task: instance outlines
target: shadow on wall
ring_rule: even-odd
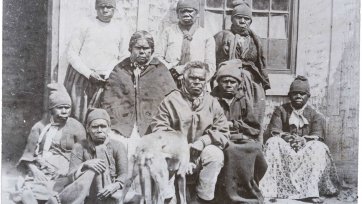
[[[3,163],[8,163],[15,164],[24,150],[27,137],[33,124],[42,118],[43,105],[43,97],[46,60],[47,18],[47,12],[48,0],[33,1],[21,0],[17,1],[5,0],[3,3],[3,81],[2,132],[2,159]]]

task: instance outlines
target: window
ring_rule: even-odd
[[[260,37],[264,48],[267,65],[266,67],[269,73],[280,73],[291,74],[295,73],[296,47],[297,23],[297,11],[298,0],[250,0],[253,14],[253,20],[250,28]],[[231,25],[232,0],[201,0],[200,19],[201,25],[210,30],[214,34],[224,29],[229,29]]]

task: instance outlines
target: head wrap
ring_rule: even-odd
[[[96,0],[95,6],[97,9],[97,7],[102,5],[113,6],[111,7],[116,8],[116,0]]]
[[[290,87],[288,95],[289,94],[293,92],[304,92],[310,94],[310,87],[307,78],[303,76],[298,75],[295,79],[291,84]]]
[[[197,10],[199,10],[199,2],[196,0],[180,0],[177,4],[176,11],[180,10],[178,9],[191,8]]]
[[[236,5],[232,11],[232,16],[239,16],[237,15],[245,16],[249,17],[251,20],[252,16],[252,13],[251,8],[247,5],[249,4],[244,3]]]
[[[64,84],[56,83],[52,83],[47,85],[47,88],[48,86],[50,92],[49,95],[49,109],[51,109],[57,106],[62,105],[67,105],[71,106],[72,102],[70,97],[67,91],[63,85]]]
[[[103,119],[107,121],[109,125],[110,123],[110,117],[106,110],[102,109],[94,108],[96,109],[91,109],[89,110],[86,122],[87,126],[88,127],[93,120],[99,119]]]
[[[242,71],[240,68],[242,65],[242,61],[239,59],[233,59],[235,60],[231,60],[220,63],[219,68],[219,69],[216,74],[216,81],[220,81],[218,80],[223,77],[228,76],[232,77],[239,81],[239,84],[242,80]]]

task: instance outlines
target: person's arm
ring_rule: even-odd
[[[155,48],[154,57],[158,58],[167,68],[169,70],[175,66],[177,65],[166,61],[165,59],[167,50],[168,38],[169,34],[168,29],[165,29],[162,33],[160,37],[158,42],[158,46],[155,46]]]
[[[36,160],[35,153],[35,152],[40,134],[41,134],[41,130],[46,126],[40,122],[38,122],[32,127],[27,139],[27,141],[22,157],[21,157],[16,165],[18,170],[24,173],[29,169],[27,164],[30,163],[34,162]]]
[[[232,130],[236,130],[238,133],[242,133],[248,136],[250,136],[256,139],[258,136],[260,132],[261,126],[254,113],[253,108],[250,102],[248,102],[250,101],[245,99],[245,110],[243,114],[242,112],[242,119],[238,120],[233,120],[231,121],[233,124],[231,128]]]
[[[117,142],[115,146],[116,147],[115,152],[116,170],[117,177],[114,182],[118,182],[120,187],[119,189],[122,189],[126,181],[128,174],[128,160],[127,153],[126,149],[122,143]]]
[[[323,131],[325,124],[325,120],[322,114],[315,112],[315,113],[313,116],[311,121],[310,122],[310,131],[308,135],[304,135],[303,137],[307,139],[307,141],[313,140],[317,140],[324,141],[325,138],[323,138]]]
[[[266,133],[265,131],[265,135],[264,142],[271,137],[278,135],[280,135],[282,132],[283,134],[282,125],[283,127],[282,119],[282,115],[281,117],[282,112],[280,108],[281,107],[276,107],[273,113],[269,124]]]
[[[158,108],[158,110],[156,114],[152,119],[150,126],[152,130],[152,132],[163,131],[174,131],[174,130],[171,126],[171,120],[170,106],[169,108],[167,104],[168,102],[166,97],[160,104]]]
[[[212,106],[213,116],[213,124],[205,130],[205,134],[197,141],[201,140],[205,147],[208,145],[212,144],[216,146],[218,146],[223,149],[227,147],[230,137],[229,127],[228,122],[223,110],[220,105],[217,99],[213,98]]]
[[[80,27],[72,36],[71,40],[70,40],[67,53],[67,57],[70,64],[75,70],[84,76],[89,79],[90,75],[94,72],[87,67],[80,57],[80,53],[84,42],[87,30],[85,27]]]

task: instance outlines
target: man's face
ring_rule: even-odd
[[[220,78],[219,83],[219,85],[221,93],[227,97],[230,96],[232,97],[235,96],[236,92],[238,91],[239,85],[239,81],[234,78],[229,76],[225,76],[225,77]]]
[[[69,105],[59,105],[51,109],[51,114],[53,117],[54,122],[59,123],[65,122],[70,115],[71,111],[71,106]]]
[[[185,82],[184,82],[186,90],[193,96],[200,96],[204,89],[206,82],[206,70],[203,69],[193,68],[189,70],[188,70],[185,77]]]
[[[130,57],[133,62],[137,62],[138,64],[143,65],[147,63],[151,57],[152,53],[152,50],[148,43],[146,39],[142,38],[140,38],[140,40],[139,38],[133,47],[132,46],[131,53],[131,57]]]
[[[250,20],[252,19],[247,16],[237,15],[233,16],[231,20],[233,25],[237,27],[238,28],[243,29],[247,29],[249,28],[252,21]]]
[[[107,121],[103,119],[94,119],[90,124],[88,128],[88,132],[92,139],[96,144],[102,144],[108,136],[110,129],[110,128]]]
[[[110,22],[114,14],[114,12],[115,8],[113,6],[105,4],[101,4],[103,5],[99,5],[96,7],[97,15],[98,19],[103,22],[107,22],[106,23]]]
[[[309,98],[309,95],[305,92],[291,92],[289,95],[290,100],[293,107],[297,109],[299,109],[303,107],[307,102]]]
[[[197,14],[197,10],[196,10],[192,8],[181,8],[183,9],[179,9],[177,13],[177,16],[179,20],[182,25],[193,25],[195,22]]]

